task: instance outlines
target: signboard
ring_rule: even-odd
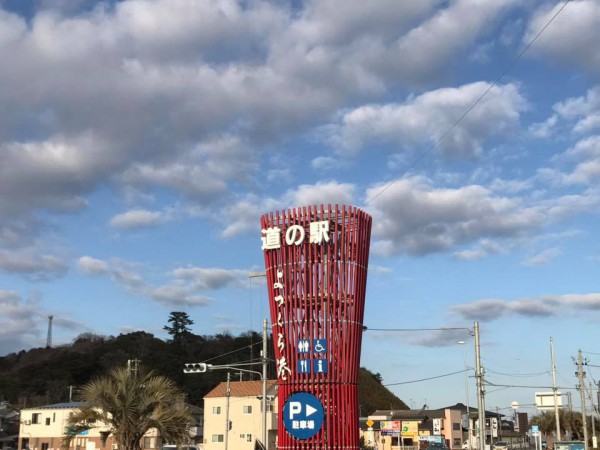
[[[402,421],[402,434],[405,435],[418,435],[418,427],[419,421]]]
[[[439,435],[441,434],[442,420],[439,418],[435,418],[432,420],[433,426],[433,434],[435,435]]]
[[[305,392],[301,392],[293,394],[289,397],[283,408],[283,420],[286,431],[292,436],[298,439],[308,439],[316,435],[320,430],[323,424],[324,414],[323,406],[317,397],[312,394]]]
[[[391,436],[397,436],[400,434],[401,422],[399,421],[381,421],[380,424],[380,431],[382,435]]]
[[[556,403],[559,408],[563,407],[562,406],[562,396],[560,392],[556,392],[556,395],[554,392],[535,392],[535,400],[536,408],[541,410],[545,410],[554,409],[555,403],[554,404],[555,398],[555,394],[556,396]]]

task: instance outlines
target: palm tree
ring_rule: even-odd
[[[189,424],[192,417],[191,412],[184,402],[184,394],[172,380],[147,370],[142,365],[134,369],[127,367],[115,367],[108,374],[92,381],[84,386],[80,395],[84,405],[69,418],[68,427],[62,447],[68,447],[72,438],[79,432],[92,428],[96,422],[102,424],[109,430],[101,433],[104,440],[112,433],[120,450],[141,450],[141,440],[149,429],[156,429],[164,442],[187,443],[190,439]]]

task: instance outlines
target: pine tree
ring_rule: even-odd
[[[189,326],[194,324],[194,323],[186,312],[174,311],[170,313],[168,321],[171,325],[167,325],[163,327],[172,338],[169,342],[175,343],[180,345],[184,345],[186,340],[192,332]]]

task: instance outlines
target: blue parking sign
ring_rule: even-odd
[[[308,439],[316,435],[322,428],[324,417],[324,409],[319,399],[313,394],[306,392],[298,392],[289,396],[283,408],[283,420],[286,431],[293,437],[299,439]]]

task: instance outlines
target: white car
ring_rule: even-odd
[[[510,450],[510,448],[507,442],[501,441],[497,441],[497,442],[493,444],[493,450]]]
[[[195,445],[182,445],[169,444],[161,446],[161,450],[198,450],[198,447]]]

